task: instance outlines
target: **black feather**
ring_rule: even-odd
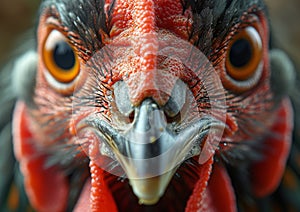
[[[225,1],[209,0],[204,1],[192,0],[187,0],[183,3],[185,8],[191,7],[193,14],[193,31],[191,37],[196,34],[199,38],[194,45],[198,47],[208,58],[214,49],[215,51],[214,47],[219,45],[224,40],[226,35],[230,32],[231,29],[235,24],[240,23],[241,19],[240,19],[245,12],[254,13],[258,11],[262,11],[266,12],[265,6],[262,0],[257,0],[229,0]]]
[[[54,17],[59,20],[61,25],[59,27],[67,32],[72,32],[69,36],[70,40],[72,40],[76,45],[76,40],[81,41],[80,46],[82,45],[86,50],[85,54],[91,55],[97,51],[103,46],[102,42],[102,38],[99,32],[102,30],[108,34],[109,29],[107,22],[108,22],[106,14],[104,7],[105,2],[102,0],[95,0],[91,1],[79,0],[74,1],[64,0],[46,0],[42,2],[40,10],[40,14],[45,14]],[[111,11],[114,4],[113,2],[109,10]],[[75,34],[79,37],[74,38],[73,34]]]

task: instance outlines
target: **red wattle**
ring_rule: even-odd
[[[205,211],[210,208],[205,207],[208,205],[205,203],[209,202],[209,197],[206,192],[207,184],[211,174],[213,161],[213,158],[211,158],[204,164],[203,164],[198,174],[199,175],[199,179],[195,186],[195,187],[192,194],[187,203],[187,205],[185,211],[188,212],[201,211]]]
[[[236,202],[234,190],[232,186],[230,178],[227,173],[227,172],[224,167],[223,167],[219,164],[215,163],[213,167],[213,169],[211,177],[208,184],[208,192],[210,196],[213,201],[211,203],[213,206],[215,211],[229,212],[233,212],[237,211],[236,204]]]
[[[252,166],[250,171],[253,187],[254,194],[258,197],[262,197],[268,195],[274,191],[278,186],[280,182],[285,169],[286,163],[289,153],[291,145],[292,134],[293,126],[293,116],[292,107],[289,99],[285,99],[282,103],[276,115],[277,119],[275,123],[271,129],[271,132],[264,142],[264,149],[263,154],[264,158],[260,161],[256,163]]]
[[[87,181],[80,196],[74,211],[77,212],[85,211],[102,212],[118,212],[117,207],[112,195],[104,180],[104,170],[99,167],[95,161],[100,153],[99,152],[99,145],[96,143],[91,143],[89,149],[90,158],[91,160],[89,165],[90,167],[91,178]]]
[[[21,170],[24,176],[24,182],[26,191],[29,199],[34,208],[38,211],[45,212],[51,211],[56,212],[64,211],[66,210],[69,187],[68,182],[62,171],[57,167],[45,167],[47,156],[43,154],[36,148],[36,144],[32,135],[28,127],[30,123],[26,114],[26,105],[22,102],[18,102],[14,112],[13,129],[13,136],[14,150],[17,160],[19,161]]]
[[[236,207],[236,203],[235,196],[231,182],[229,177],[225,169],[220,165],[216,163],[213,164],[213,158],[211,158],[203,167],[200,171],[199,175],[199,179],[187,204],[186,212],[205,211],[216,212],[220,211],[225,212],[233,212],[237,211]]]

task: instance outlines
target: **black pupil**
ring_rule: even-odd
[[[230,61],[233,66],[239,68],[243,67],[249,63],[252,57],[252,50],[251,45],[248,40],[244,39],[240,39],[236,41],[235,42],[232,46],[230,52]]]
[[[73,50],[69,45],[68,43],[64,42],[58,42],[53,52],[53,57],[55,62],[58,67],[64,70],[69,70],[73,68],[75,64],[75,56]]]

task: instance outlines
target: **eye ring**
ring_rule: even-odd
[[[235,36],[229,44],[229,49],[226,58],[226,71],[229,76],[233,79],[239,81],[243,81],[247,80],[253,76],[257,70],[262,59],[263,46],[262,45],[262,40],[257,30],[251,26],[244,29]]]
[[[66,87],[64,85],[70,84],[76,79],[79,74],[80,70],[80,66],[78,57],[76,52],[68,42],[65,36],[60,32],[56,30],[52,30],[45,41],[42,50],[42,55],[45,66],[49,74],[46,74],[46,78],[48,78],[49,83],[56,84],[62,84],[61,88],[62,87]]]
[[[224,52],[222,56],[222,63],[219,64],[221,79],[224,86],[225,87],[232,92],[236,93],[240,93],[245,92],[254,87],[260,80],[264,76],[266,65],[267,65],[264,61],[265,53],[267,46],[267,38],[265,37],[268,33],[263,26],[264,24],[264,19],[260,16],[252,15],[247,17],[247,22],[234,26],[231,32],[224,41],[223,45],[227,47]],[[242,45],[244,45],[244,50],[238,50],[232,54],[232,49],[237,47],[241,44],[235,44],[242,40]],[[236,58],[232,58],[232,56],[236,56]],[[244,58],[245,54],[247,56]]]

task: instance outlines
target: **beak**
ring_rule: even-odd
[[[168,66],[170,62],[176,62],[175,66],[165,67],[158,71],[145,72],[137,69],[136,73],[130,74],[130,80],[126,77],[118,80],[128,67],[119,66],[116,70],[124,70],[116,79],[112,86],[107,89],[105,83],[98,82],[98,68],[94,67],[98,60],[109,61],[104,63],[105,70],[114,70],[115,66],[120,65],[118,61],[132,61],[130,53],[128,59],[124,52],[132,52],[131,48],[124,51],[122,38],[121,46],[116,44],[108,48],[107,52],[115,52],[116,56],[105,53],[97,54],[89,61],[92,74],[88,82],[79,89],[74,101],[74,117],[78,134],[82,134],[78,140],[85,149],[87,141],[95,141],[97,150],[95,155],[106,156],[115,161],[121,166],[128,178],[134,192],[141,204],[154,205],[165,192],[169,183],[179,166],[188,159],[199,154],[199,161],[205,161],[211,157],[218,145],[215,141],[220,137],[215,131],[222,132],[225,126],[223,118],[226,113],[225,94],[219,76],[210,64],[205,55],[189,43],[174,36],[174,40],[162,34],[159,40],[163,45],[153,54],[158,56],[156,61],[165,60],[164,65]],[[97,164],[107,171],[120,176],[125,173],[116,173],[112,171],[115,163],[108,167],[100,159]],[[192,80],[186,84],[176,73],[181,70],[186,74],[184,78]],[[95,92],[95,88],[102,88],[102,84],[107,93],[101,90]],[[95,156],[90,156],[89,150],[85,150],[92,160]],[[88,97],[84,100],[81,95],[86,95],[88,92]],[[192,88],[198,90],[197,94],[193,93]],[[134,55],[139,54],[135,52],[135,44],[133,44]],[[93,97],[95,102],[89,103]],[[116,57],[118,63],[114,64]],[[94,106],[100,104],[101,108]],[[179,66],[177,71],[177,61]]]
[[[100,140],[105,142],[110,148],[119,164],[121,165],[127,176],[135,194],[139,199],[139,203],[151,205],[156,203],[164,193],[173,175],[178,167],[187,159],[196,155],[201,151],[200,147],[205,141],[211,127],[221,124],[212,117],[204,117],[180,131],[175,129],[173,124],[168,123],[164,110],[160,108],[152,99],[145,99],[138,108],[135,108],[135,114],[134,121],[128,131],[121,132],[115,129],[105,121],[97,119],[86,120],[86,123],[94,128],[99,132]]]

